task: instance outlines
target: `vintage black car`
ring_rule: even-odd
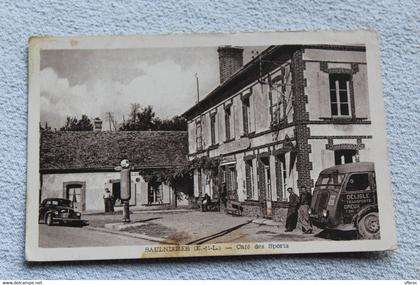
[[[49,198],[43,200],[40,206],[39,213],[39,222],[43,221],[49,226],[53,225],[56,221],[60,224],[67,223],[73,223],[79,225],[83,225],[84,221],[81,218],[81,213],[74,211],[73,207],[73,203],[71,200],[59,198]]]
[[[321,172],[315,186],[311,206],[309,210],[309,214],[311,222],[318,227],[325,229],[334,229],[343,231],[350,230],[356,230],[361,238],[366,239],[378,239],[380,236],[380,229],[378,212],[377,193],[374,166],[373,162],[360,162],[334,166],[326,169]]]

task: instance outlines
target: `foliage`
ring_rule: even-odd
[[[216,158],[210,158],[206,156],[194,159],[184,166],[165,169],[146,169],[140,170],[140,175],[144,178],[146,182],[165,182],[172,186],[175,186],[185,181],[183,179],[191,179],[194,170],[199,168],[213,173],[217,173],[217,170],[220,163],[220,159]]]
[[[159,182],[163,182],[168,184],[176,190],[178,186],[184,185],[189,182],[192,178],[194,170],[199,168],[204,170],[213,175],[217,175],[217,171],[220,164],[220,158],[210,158],[206,156],[194,159],[187,164],[181,167],[170,168],[160,169],[144,169],[139,171],[144,180],[149,183]]]
[[[129,119],[122,124],[119,131],[183,131],[187,130],[187,123],[185,119],[181,117],[176,116],[171,119],[162,119],[156,116],[155,112],[153,111],[153,107],[149,105],[145,107],[141,108],[139,104],[135,103],[131,105],[131,109],[129,113]]]
[[[220,164],[220,158],[210,158],[206,156],[201,156],[203,157],[196,158],[191,161],[189,166],[191,170],[196,169],[201,169],[205,171],[207,173],[213,176],[216,176],[218,172],[218,168]]]
[[[47,121],[44,126],[40,123],[39,125],[41,133],[42,132],[45,132],[43,131],[47,132],[52,131],[51,127],[47,124],[49,123]]]
[[[76,117],[67,117],[66,122],[64,126],[60,128],[60,131],[92,131],[93,129],[93,125],[91,121],[87,116],[88,115],[82,115],[82,117],[79,121]]]

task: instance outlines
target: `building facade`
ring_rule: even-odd
[[[286,189],[291,186],[296,193],[302,184],[312,190],[320,171],[333,165],[359,161],[369,161],[372,135],[369,108],[365,47],[358,46],[270,46],[243,66],[242,57],[243,48],[227,46],[219,48],[220,84],[203,99],[183,114],[188,121],[188,156],[191,161],[204,157],[218,161],[218,170],[216,174],[201,168],[196,169],[194,175],[194,196],[200,198],[206,193],[215,198],[220,198],[222,186],[226,188],[228,204],[232,201],[241,203],[245,215],[284,220],[288,196]]]
[[[51,198],[65,198],[73,201],[76,208],[82,212],[99,212],[104,211],[104,203],[103,196],[107,187],[116,199],[115,210],[122,209],[122,203],[120,199],[120,173],[114,168],[120,164],[122,159],[128,159],[132,167],[131,176],[131,196],[130,205],[132,209],[167,208],[177,206],[188,206],[188,199],[192,186],[187,180],[185,184],[177,185],[176,189],[161,179],[155,179],[154,174],[161,172],[167,172],[180,167],[184,167],[188,162],[187,157],[187,132],[170,132],[156,131],[152,132],[136,131],[121,131],[117,132],[101,131],[86,131],[82,132],[66,131],[43,131],[41,135],[40,162],[40,199]]]

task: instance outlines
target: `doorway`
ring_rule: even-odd
[[[269,157],[262,157],[261,160],[262,172],[264,181],[265,195],[265,213],[264,213],[267,218],[271,218],[272,216],[272,194],[271,181],[270,164]]]
[[[73,207],[75,211],[77,211],[81,212],[86,210],[85,201],[85,182],[64,182],[63,189],[64,190],[63,197],[68,200],[72,201]]]

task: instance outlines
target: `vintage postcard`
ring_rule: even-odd
[[[386,141],[378,37],[372,31],[314,31],[235,34],[188,34],[82,37],[32,37],[29,41],[28,149],[26,257],[27,261],[48,261],[177,257],[392,250],[396,248],[396,236]]]

